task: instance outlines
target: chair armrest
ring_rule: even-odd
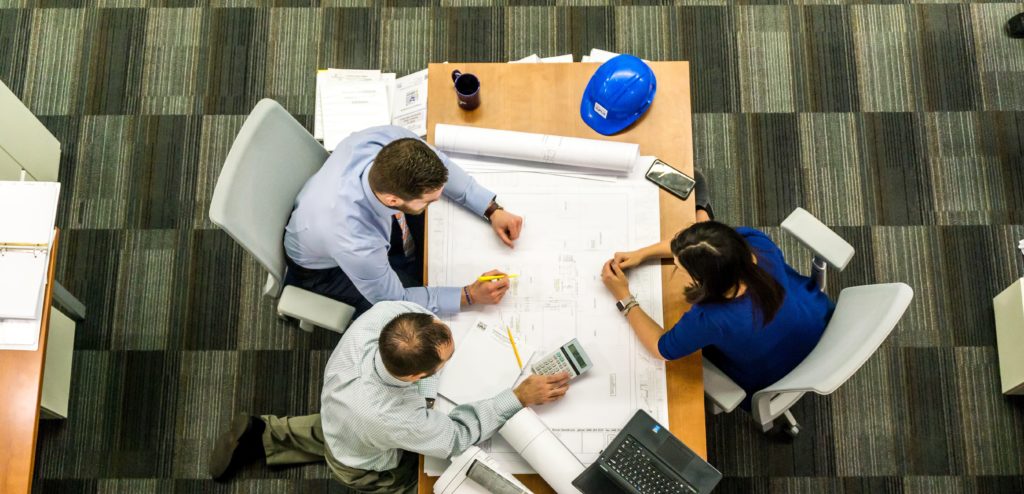
[[[703,379],[705,395],[720,409],[727,413],[733,411],[743,400],[746,396],[746,392],[731,379],[727,375],[706,359],[703,359]]]
[[[289,285],[284,287],[283,291],[277,306],[278,315],[296,318],[302,323],[310,324],[332,330],[342,334],[350,322],[355,309],[351,306],[333,299],[293,286]]]
[[[798,207],[780,224],[783,229],[793,235],[802,243],[830,265],[840,271],[844,269],[854,255],[854,248],[831,229],[806,210]]]

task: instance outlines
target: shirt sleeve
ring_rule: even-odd
[[[453,314],[459,312],[461,301],[461,289],[457,287],[404,287],[388,261],[386,248],[378,247],[356,249],[344,248],[339,249],[334,253],[335,260],[363,296],[372,304],[388,300],[413,302],[437,314]]]
[[[661,336],[658,343],[658,349],[661,356],[667,360],[672,360],[684,357],[706,346],[716,343],[721,338],[721,332],[706,316],[705,312],[695,307],[682,316],[671,330]]]
[[[458,406],[448,414],[432,409],[427,409],[425,405],[416,410],[417,419],[406,421],[391,430],[389,446],[425,455],[444,458],[460,454],[476,443],[489,438],[510,418],[523,407],[510,388],[490,399]]]

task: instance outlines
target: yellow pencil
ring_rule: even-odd
[[[500,279],[505,278],[515,278],[519,276],[518,274],[510,274],[508,275],[496,275],[482,276],[478,278],[478,281],[491,281]]]
[[[506,327],[507,333],[519,367],[522,369],[523,367],[522,361],[512,334],[510,328]]]

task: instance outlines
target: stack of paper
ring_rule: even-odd
[[[402,126],[421,136],[426,135],[426,104],[427,86],[426,69],[397,79],[394,73],[383,73],[379,70],[326,69],[317,72],[314,129],[314,137],[322,141],[326,149],[333,150],[340,141],[354,132],[370,127],[390,124]]]
[[[49,251],[52,244],[55,218],[60,184],[55,182],[0,182],[0,281],[0,349],[35,350],[38,346],[38,338],[49,263]]]
[[[592,48],[590,54],[582,57],[581,62],[584,63],[594,62],[599,63],[603,63],[620,54],[618,53],[612,52],[595,48]],[[645,62],[649,63],[649,61],[642,59]]]
[[[509,63],[573,63],[573,54],[568,54],[549,57],[540,57],[536,54],[532,54],[519,60],[510,61]]]
[[[533,348],[524,347],[517,339],[515,350],[518,350],[518,360],[509,337],[508,329],[497,322],[486,322],[478,319],[471,327],[455,335],[455,352],[442,371],[439,382],[438,393],[457,404],[468,403],[492,397],[507,389],[511,388],[522,372],[519,360],[526,366],[534,354]]]

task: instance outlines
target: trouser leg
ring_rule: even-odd
[[[344,485],[361,493],[370,494],[390,494],[394,493],[407,494],[413,494],[417,492],[418,480],[418,455],[410,452],[403,452],[399,465],[392,469],[382,472],[352,468],[342,464],[326,450],[326,460],[335,480]]]
[[[306,416],[288,417],[279,417],[271,415],[264,415],[259,417],[267,424],[262,436],[266,459],[266,464],[272,466],[307,463],[323,461],[326,448],[323,433],[320,414],[315,414]]]
[[[324,269],[309,269],[298,265],[286,256],[286,262],[288,267],[285,278],[285,284],[294,286],[346,303],[356,309],[353,318],[357,317],[370,308],[372,304],[364,297],[344,271],[339,267]]]
[[[694,189],[695,199],[695,204],[697,209],[701,209],[707,212],[709,217],[713,220],[715,217],[711,204],[710,192],[705,178],[701,172],[695,168],[694,173],[695,185]]]

